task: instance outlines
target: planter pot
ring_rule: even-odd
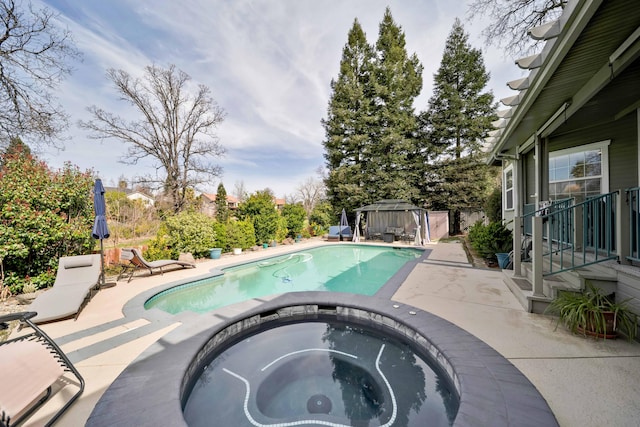
[[[271,247],[276,247],[277,243],[275,240],[271,242]]]
[[[506,269],[509,263],[509,253],[496,253],[497,261],[498,259],[498,264],[501,269]]]
[[[617,333],[614,328],[615,322],[615,312],[603,312],[605,323],[605,329],[604,333],[599,332],[595,332],[596,327],[594,325],[595,322],[589,318],[586,326],[578,326],[577,331],[582,334],[599,338],[610,339],[614,339],[617,337]]]
[[[266,249],[269,247],[268,243],[263,243],[262,246],[265,250]]]
[[[242,253],[242,249],[240,248],[234,248],[233,250],[233,254],[236,255],[238,255]]]
[[[218,259],[220,258],[222,249],[220,248],[213,248],[211,249],[210,250],[210,259]]]

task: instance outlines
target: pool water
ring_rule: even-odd
[[[162,292],[149,299],[145,304],[145,309],[156,308],[174,314],[186,311],[204,313],[228,305],[273,294],[301,291],[322,291],[345,292],[367,295],[374,295],[404,264],[421,256],[424,252],[419,249],[353,245],[340,244],[315,248],[225,269],[223,275],[178,286]]]
[[[362,326],[346,324],[332,320],[287,324],[256,333],[222,350],[204,369],[194,385],[184,404],[184,417],[189,426],[281,426],[314,425],[337,426],[449,426],[454,422],[459,403],[457,395],[444,376],[439,375],[426,360],[414,353],[410,346],[396,338]]]

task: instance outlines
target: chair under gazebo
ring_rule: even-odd
[[[390,243],[397,241],[414,242],[417,246],[429,241],[429,227],[427,211],[406,201],[398,199],[385,199],[356,209],[356,220],[353,240],[357,242],[363,237],[367,240],[375,240],[380,239]],[[360,230],[360,222],[363,218],[365,225],[363,234]]]

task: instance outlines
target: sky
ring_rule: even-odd
[[[57,94],[60,103],[71,119],[64,150],[46,149],[39,156],[53,168],[60,168],[67,160],[82,170],[91,169],[108,186],[115,186],[121,176],[131,181],[140,175],[156,173],[156,165],[151,159],[132,166],[121,162],[128,146],[117,139],[95,140],[88,138],[89,132],[76,124],[91,119],[86,107],[94,105],[117,114],[129,111],[106,76],[108,68],[122,69],[135,77],[142,77],[146,66],[154,64],[165,67],[171,64],[190,75],[194,83],[208,85],[213,98],[227,115],[216,131],[226,154],[214,162],[223,168],[223,175],[196,190],[215,194],[219,182],[223,184],[230,195],[240,182],[249,193],[268,188],[278,197],[290,196],[309,178],[318,179],[317,169],[324,166],[323,147],[324,130],[320,122],[326,115],[331,92],[330,83],[338,74],[341,55],[354,19],[358,19],[370,44],[375,44],[385,9],[389,5],[394,20],[404,31],[408,55],[416,54],[424,67],[422,92],[413,105],[417,111],[425,111],[432,93],[433,77],[439,67],[446,41],[456,17],[461,19],[472,46],[482,50],[486,68],[491,76],[489,87],[497,100],[516,94],[506,86],[506,82],[522,77],[513,60],[494,47],[485,47],[480,33],[486,23],[467,19],[467,0],[347,0],[108,0],[33,0],[59,14],[59,23],[70,30],[83,59],[73,63],[74,71],[61,85]]]

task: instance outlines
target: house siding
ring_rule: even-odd
[[[609,148],[609,191],[622,190],[637,186],[638,180],[638,135],[636,114],[632,113],[618,120],[595,127],[588,128],[549,139],[549,150],[554,151],[607,140],[611,141]]]

